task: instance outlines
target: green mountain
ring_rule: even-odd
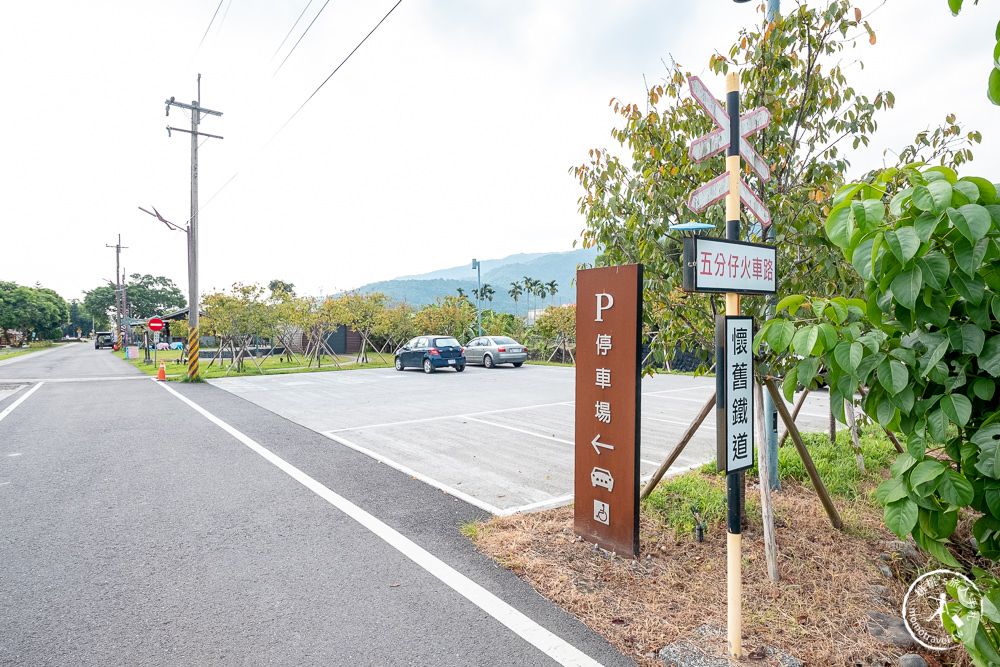
[[[532,308],[556,304],[576,303],[575,281],[577,264],[592,265],[597,255],[597,249],[580,249],[567,252],[553,253],[519,254],[500,259],[481,260],[482,283],[490,285],[495,292],[492,302],[484,301],[482,308],[524,314],[527,306],[526,296],[521,294],[516,305],[509,293],[512,281],[522,283],[525,276],[547,283],[556,280],[557,292],[554,297],[547,294],[543,300],[531,295],[530,302]],[[462,266],[367,284],[359,288],[360,292],[378,291],[386,294],[395,301],[404,301],[417,307],[434,302],[439,297],[457,294],[460,287],[473,302],[472,291],[477,288],[477,272],[471,268],[471,263]]]

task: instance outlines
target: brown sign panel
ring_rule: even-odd
[[[639,555],[639,527],[640,385],[642,265],[628,265],[577,271],[577,286],[575,460],[575,532],[586,540],[595,542],[603,548],[623,554]]]

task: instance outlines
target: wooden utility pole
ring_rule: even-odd
[[[221,116],[223,112],[202,108],[200,102],[200,74],[198,74],[198,98],[189,105],[177,102],[173,96],[166,101],[166,112],[168,117],[171,105],[191,111],[191,131],[167,126],[168,134],[174,130],[191,134],[191,215],[188,227],[189,316],[188,351],[188,380],[197,380],[199,376],[199,302],[198,279],[198,138],[202,136],[221,139],[221,136],[198,132],[202,114]]]

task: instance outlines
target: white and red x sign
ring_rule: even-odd
[[[689,81],[692,94],[713,121],[718,125],[718,129],[693,141],[689,150],[690,157],[697,163],[728,148],[729,142],[729,117],[724,107],[719,103],[701,80],[697,77],[691,77]],[[763,107],[759,107],[740,116],[740,154],[757,176],[766,182],[770,179],[770,171],[765,161],[746,139],[750,135],[767,126],[771,119],[769,111]]]
[[[696,162],[702,161],[728,148],[730,119],[727,112],[698,77],[691,77],[689,81],[692,94],[718,127],[712,132],[693,141],[689,149],[689,155]],[[760,107],[741,116],[739,125],[740,137],[739,153],[762,182],[770,180],[770,170],[762,157],[745,138],[769,124],[771,117],[766,108]],[[688,204],[693,211],[697,212],[724,198],[729,192],[728,171],[719,176],[692,192]],[[740,200],[763,225],[770,225],[770,215],[764,204],[740,178],[739,185]]]

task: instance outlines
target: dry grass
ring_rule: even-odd
[[[562,508],[533,514],[496,518],[480,529],[475,545],[600,634],[622,652],[644,666],[662,665],[653,652],[681,638],[693,642],[709,655],[726,656],[726,636],[697,638],[692,631],[706,623],[726,628],[726,530],[724,524],[709,526],[702,544],[685,535],[680,538],[644,513],[641,522],[641,554],[637,561],[610,558],[575,538],[572,508]],[[835,502],[845,524],[843,531],[834,530],[813,490],[794,482],[783,482],[783,491],[774,494],[780,581],[772,584],[767,577],[759,510],[755,519],[751,500],[758,492],[747,489],[751,517],[743,538],[743,650],[749,658],[760,656],[764,645],[775,647],[809,664],[868,665],[877,660],[884,664],[895,663],[901,651],[875,640],[867,631],[866,613],[869,609],[899,616],[907,585],[898,578],[888,579],[877,569],[887,541],[898,540],[883,525],[881,510],[864,502]],[[961,649],[944,653],[926,651],[929,664],[969,665],[967,656]],[[908,582],[915,576],[901,561],[889,564]],[[873,592],[872,585],[887,587],[883,595]]]

